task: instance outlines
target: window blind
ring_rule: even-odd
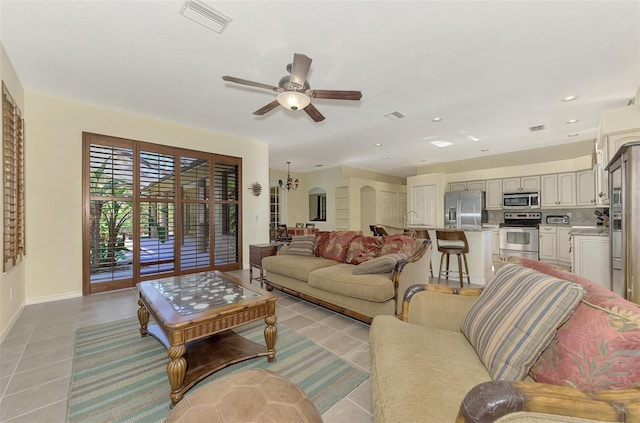
[[[3,82],[2,86],[3,136],[3,194],[4,198],[3,219],[3,271],[6,272],[20,262],[25,252],[24,172],[24,121],[21,117],[21,113]]]

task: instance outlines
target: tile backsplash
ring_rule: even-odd
[[[542,214],[542,223],[545,223],[547,215],[565,215],[570,213],[569,222],[570,225],[591,226],[595,226],[598,220],[595,211],[599,210],[604,213],[605,208],[597,208],[578,208],[556,209],[543,209],[531,210],[534,211],[540,211]],[[494,210],[487,210],[487,223],[492,224],[504,223],[504,211]]]

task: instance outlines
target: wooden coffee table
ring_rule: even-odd
[[[149,334],[158,340],[167,350],[170,361],[166,367],[171,389],[171,405],[178,403],[188,389],[207,376],[229,365],[245,360],[265,355],[271,363],[275,358],[275,345],[277,334],[275,309],[276,295],[245,284],[237,279],[218,271],[214,271],[166,278],[139,283],[138,318],[140,322],[140,332],[143,337]],[[263,318],[266,324],[264,331],[266,346],[251,341],[235,333],[231,329],[256,320]],[[148,325],[150,314],[157,324]]]

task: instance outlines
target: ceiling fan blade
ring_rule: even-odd
[[[291,74],[290,81],[299,85],[304,86],[311,63],[312,59],[305,55],[301,54],[295,53],[294,58],[291,69]]]
[[[363,94],[359,91],[330,90],[317,90],[308,90],[307,94],[314,98],[323,99],[351,100],[360,100]]]
[[[263,115],[270,111],[279,106],[279,104],[277,100],[275,100],[252,113],[255,115]]]
[[[313,104],[309,104],[308,106],[303,109],[315,122],[319,122],[325,119],[325,117],[317,110]]]
[[[272,85],[251,81],[243,79],[230,76],[224,76],[221,78],[225,81],[251,86],[255,87],[262,88],[274,91],[280,91],[280,88]]]

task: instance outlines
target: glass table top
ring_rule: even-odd
[[[181,316],[185,316],[227,305],[241,302],[250,299],[262,297],[260,294],[240,286],[218,274],[211,272],[199,273],[166,278],[150,282],[153,286]]]

